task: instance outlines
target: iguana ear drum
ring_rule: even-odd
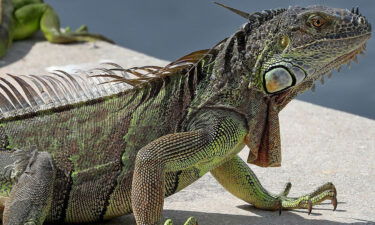
[[[289,72],[289,70],[284,67],[280,66],[281,67],[276,67],[272,68],[266,72],[264,76],[264,80],[265,90],[269,93],[275,93],[283,90],[294,85],[295,83],[295,79],[293,75]]]
[[[283,64],[272,67],[264,74],[264,87],[267,93],[276,93],[298,84],[302,82],[306,77],[307,76],[305,72],[300,68],[289,63],[283,63]]]

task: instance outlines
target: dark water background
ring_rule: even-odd
[[[130,0],[45,0],[55,8],[61,18],[62,25],[75,28],[82,24],[87,24],[92,32],[104,34],[115,41],[119,45],[156,57],[168,60],[173,60],[192,51],[208,48],[237,30],[246,20],[228,11],[213,4],[211,0]],[[318,85],[315,93],[310,91],[300,95],[298,99],[370,118],[375,119],[375,69],[371,67],[375,65],[375,42],[373,37],[368,43],[366,57],[359,56],[359,64],[352,63],[352,69],[348,69],[345,65],[340,73],[334,71],[334,76],[326,82],[324,86]],[[344,8],[360,7],[360,12],[367,17],[370,23],[375,27],[375,0],[291,0],[262,0],[258,1],[242,0],[221,1],[221,2],[235,8],[250,12],[260,11],[266,9],[285,7],[292,5],[305,6],[315,4],[321,4],[333,7]]]

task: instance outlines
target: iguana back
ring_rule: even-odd
[[[169,120],[180,121],[186,106],[181,106],[182,102],[192,96],[183,96],[185,77],[178,74],[164,78],[159,78],[149,82],[145,85],[134,87],[122,82],[112,82],[114,78],[109,78],[109,70],[104,69],[100,76],[95,77],[85,74],[78,75],[61,72],[51,75],[37,76],[33,75],[23,76],[8,75],[0,78],[0,99],[2,130],[6,130],[7,136],[6,144],[2,148],[14,149],[27,146],[48,151],[58,158],[62,157],[70,160],[74,171],[78,171],[109,162],[119,161],[125,148],[129,149],[124,140],[129,138],[134,147],[142,146],[155,138],[152,133],[160,135],[177,130],[176,122],[168,123]],[[144,136],[138,135],[142,130],[148,134]],[[63,168],[71,167],[64,163]]]
[[[140,80],[134,88],[137,79],[125,78],[104,67],[96,78],[85,74],[75,75],[66,73],[61,71],[53,75],[37,76],[17,76],[9,75],[1,78],[0,87],[3,91],[0,95],[1,105],[1,138],[3,151],[26,148],[39,149],[51,153],[57,170],[57,181],[54,186],[58,194],[54,196],[53,204],[55,209],[49,220],[68,220],[73,217],[77,221],[77,215],[82,215],[81,221],[92,221],[97,220],[99,216],[103,217],[109,205],[110,196],[115,189],[120,175],[124,174],[121,179],[131,181],[132,172],[136,154],[145,145],[161,136],[180,130],[189,103],[193,97],[193,85],[197,85],[197,77],[185,75],[181,73],[170,74],[173,69],[168,72],[168,76],[150,77],[143,76],[142,80],[149,79],[144,84]],[[87,180],[95,180],[96,192],[92,196],[91,207],[80,207],[76,200],[81,199],[82,190],[92,188]],[[137,70],[125,70],[117,66],[112,70],[119,70],[123,73],[128,72],[135,74]],[[122,79],[129,84],[123,82],[115,83],[116,79]],[[98,204],[97,200],[102,198],[102,202]],[[159,70],[163,68],[151,67]]]

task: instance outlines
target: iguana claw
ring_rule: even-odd
[[[312,201],[309,199],[307,205],[308,203],[308,215],[310,215],[312,211],[313,205]]]
[[[337,199],[338,198],[334,197],[331,202],[334,208],[333,207],[333,211],[335,211],[337,207],[338,202],[337,204]]]
[[[333,196],[331,202],[334,208],[333,207],[333,211],[335,211],[337,207],[338,203],[337,198],[337,192],[335,188],[334,188],[333,192]]]
[[[279,212],[279,216],[281,216],[283,207],[282,206],[282,199],[279,200],[278,208]]]

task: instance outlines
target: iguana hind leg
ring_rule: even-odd
[[[237,197],[253,205],[257,208],[268,210],[279,210],[281,214],[281,209],[288,209],[307,208],[311,212],[313,205],[316,205],[327,199],[331,200],[335,210],[337,205],[336,192],[335,186],[331,183],[327,183],[321,186],[309,194],[296,198],[287,197],[288,194],[291,187],[290,183],[287,184],[285,190],[278,195],[270,193],[263,187],[254,173],[240,157],[236,156],[234,158],[223,164],[211,171],[213,175],[225,189]]]
[[[55,175],[54,169],[50,153],[33,151],[25,168],[19,167],[17,169],[18,163],[24,162],[24,160],[18,161],[16,160],[14,164],[9,165],[11,171],[10,173],[14,184],[13,185],[8,200],[6,201],[3,216],[3,225],[42,225],[50,208],[51,202],[53,183]],[[21,170],[22,174],[17,172]]]

